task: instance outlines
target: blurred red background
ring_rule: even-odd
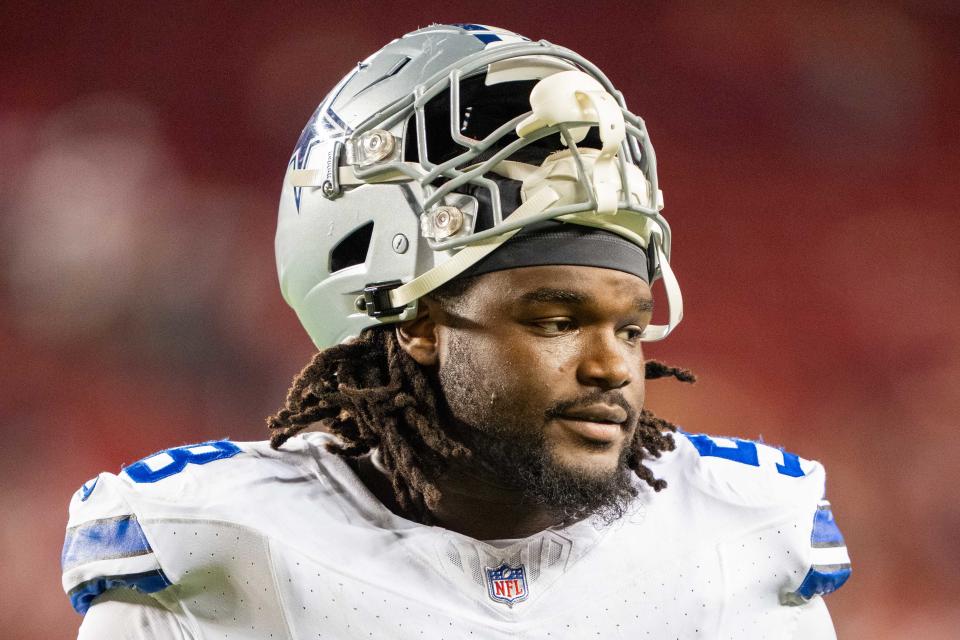
[[[684,288],[687,316],[679,331],[647,354],[695,369],[700,384],[651,383],[651,407],[690,430],[760,438],[825,462],[832,502],[855,564],[851,582],[828,600],[841,638],[954,638],[959,627],[960,503],[957,499],[960,354],[960,7],[950,2],[807,3],[791,8],[744,1],[721,8],[663,3],[490,2],[475,7],[432,1],[413,3],[5,3],[0,10],[0,268],[0,511],[2,515],[0,625],[4,638],[71,637],[80,621],[60,589],[58,559],[69,497],[82,481],[161,448],[210,438],[263,439],[264,417],[279,407],[290,379],[312,356],[311,344],[277,291],[272,251],[276,198],[290,151],[317,102],[350,67],[393,37],[433,22],[481,22],[570,46],[604,68],[651,129],[675,240],[673,264]]]

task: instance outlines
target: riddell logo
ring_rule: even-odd
[[[488,594],[494,601],[504,603],[511,607],[516,603],[527,599],[528,591],[524,566],[512,567],[504,563],[496,568],[486,568]]]

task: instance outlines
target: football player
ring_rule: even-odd
[[[628,111],[621,95],[598,68],[571,50],[477,24],[436,25],[402,36],[361,63],[320,104],[295,147],[281,194],[276,249],[281,288],[320,352],[294,381],[283,409],[269,419],[271,442],[216,441],[169,449],[86,483],[74,496],[63,554],[63,583],[75,608],[85,615],[80,638],[834,638],[822,596],[843,585],[850,571],[846,548],[824,496],[824,471],[819,464],[761,443],[682,432],[644,408],[644,379],[668,376],[692,382],[688,371],[643,359],[642,342],[663,339],[681,320],[682,300],[670,264],[671,234],[663,215],[653,148],[643,121]],[[652,325],[651,283],[663,279],[668,324]]]

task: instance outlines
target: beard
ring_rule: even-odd
[[[501,378],[476,362],[471,351],[457,339],[449,344],[447,363],[439,371],[441,414],[446,422],[455,426],[460,437],[471,450],[473,461],[495,478],[497,484],[521,491],[524,503],[543,507],[556,514],[567,524],[593,516],[608,524],[622,517],[638,493],[632,481],[633,474],[626,463],[629,453],[629,440],[625,441],[615,468],[608,471],[572,467],[557,460],[544,432],[547,421],[572,407],[602,400],[622,406],[628,413],[627,425],[637,426],[640,414],[628,404],[618,392],[595,392],[586,396],[556,403],[544,410],[534,410]]]

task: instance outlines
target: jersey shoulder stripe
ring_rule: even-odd
[[[830,503],[825,500],[818,502],[818,507],[814,516],[814,520],[811,538],[811,543],[814,548],[823,548],[844,547],[845,543],[841,532],[835,521]]]
[[[64,572],[81,565],[94,561],[133,557],[152,553],[152,549],[134,515],[124,515],[115,517],[87,522],[67,529],[60,563]]]
[[[172,585],[170,581],[161,569],[157,568],[146,572],[93,578],[77,585],[67,593],[73,607],[79,614],[85,614],[98,596],[112,589],[123,588],[134,589],[146,594],[156,593]]]
[[[801,584],[795,591],[783,595],[781,599],[784,604],[797,605],[805,603],[814,597],[832,593],[844,585],[852,573],[851,563],[843,536],[834,519],[830,503],[825,500],[821,500],[814,515],[810,541],[810,567]]]

